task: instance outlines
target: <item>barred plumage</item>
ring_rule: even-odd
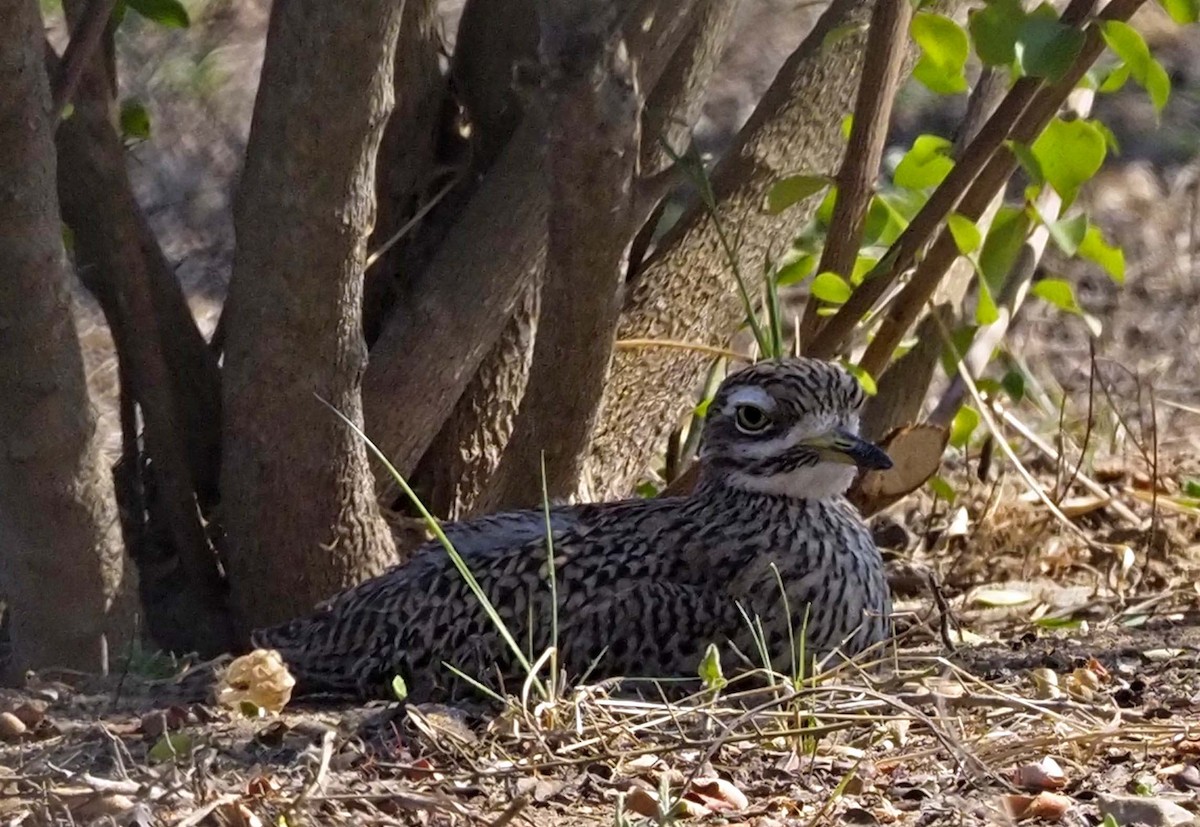
[[[728,376],[711,403],[701,445],[701,481],[690,496],[555,507],[551,515],[559,620],[560,663],[571,677],[693,677],[707,643],[718,643],[727,669],[759,665],[747,616],[757,615],[777,667],[791,663],[790,634],[807,629],[807,652],[855,654],[887,636],[890,599],[880,557],[861,518],[842,496],[858,468],[886,468],[891,462],[880,449],[854,436],[864,395],[856,380],[832,363],[806,359],[767,360]],[[367,697],[385,694],[394,675],[405,678],[411,699],[445,698],[459,688],[443,661],[490,684],[497,674],[520,681],[520,667],[439,543],[425,544],[411,561],[330,599],[311,615],[254,634],[255,646],[279,649],[298,680],[299,692],[346,692]],[[535,656],[551,643],[551,597],[543,511],[533,509],[447,525],[445,530],[519,643]]]

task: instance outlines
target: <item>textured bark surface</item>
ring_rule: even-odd
[[[427,507],[444,518],[460,519],[476,512],[479,498],[497,467],[512,430],[518,407],[526,386],[536,328],[539,290],[532,277],[523,287],[512,316],[414,470],[412,480]],[[448,200],[447,211],[463,205],[471,198],[520,123],[525,108],[514,78],[522,65],[532,65],[537,58],[538,26],[532,0],[470,0],[464,7],[453,57],[452,78],[470,128],[469,174]],[[392,499],[399,494],[397,487],[389,488]]]
[[[542,280],[538,327],[528,381],[511,438],[485,501],[489,511],[534,506],[543,499],[543,483],[550,498],[557,500],[574,493],[590,439],[611,356],[617,319],[624,250],[635,230],[634,189],[640,145],[641,97],[619,23],[605,6],[574,5],[563,0],[542,0],[538,5],[542,31],[543,91],[549,115],[546,150],[549,197],[547,260]]]
[[[11,614],[12,672],[20,676],[28,668],[59,666],[95,671],[105,668],[110,633],[129,635],[129,629],[114,629],[111,611],[122,587],[123,563],[110,476],[103,466],[95,438],[95,422],[86,387],[78,338],[72,320],[57,197],[50,91],[44,67],[42,22],[35,0],[0,0],[0,309],[0,548],[0,587]]]
[[[388,0],[363,0],[334,4],[311,0],[278,0],[272,11],[263,71],[235,216],[238,244],[230,293],[230,318],[225,360],[225,458],[222,483],[228,566],[239,631],[292,617],[334,592],[383,569],[394,559],[394,544],[376,505],[364,443],[316,397],[325,400],[353,422],[361,422],[360,383],[366,360],[361,311],[366,240],[375,216],[375,157],[392,103],[392,76],[402,5]]]
[[[403,473],[411,473],[504,331],[526,294],[527,285],[540,271],[545,255],[547,204],[542,147],[546,115],[533,110],[523,120],[426,268],[405,285],[396,310],[371,352],[371,366],[364,380],[363,399],[368,433]],[[638,59],[638,78],[644,89],[654,89],[693,12],[696,0],[643,0],[626,16],[630,52]],[[395,489],[379,474],[380,493],[388,503],[395,498]]]
[[[217,654],[230,645],[225,589],[216,556],[201,520],[201,511],[209,512],[217,503],[220,460],[220,377],[217,363],[194,321],[180,287],[131,191],[121,139],[114,129],[115,108],[104,54],[98,50],[83,66],[71,117],[60,123],[56,136],[59,164],[58,188],[64,219],[74,232],[76,265],[82,281],[99,301],[114,337],[125,391],[140,409],[144,428],[144,451],[151,461],[148,470],[134,460],[122,483],[148,487],[136,498],[143,505],[124,515],[126,521],[149,522],[148,530],[126,530],[127,539],[157,537],[159,542],[130,542],[128,552],[138,565],[147,628],[159,646],[173,651]],[[86,2],[67,2],[70,19],[81,19]],[[136,458],[137,428],[127,435],[126,453]]]
[[[815,204],[774,217],[764,209],[765,194],[777,178],[790,173],[835,174],[845,147],[840,127],[843,116],[851,110],[862,64],[863,31],[841,29],[864,24],[872,11],[868,0],[835,0],[796,52],[788,59],[731,149],[713,173],[712,182],[718,204],[718,219],[741,240],[737,251],[742,271],[757,279],[767,257],[782,255]],[[720,244],[716,228],[702,205],[686,213],[631,283],[617,339],[652,338],[724,345],[745,317],[730,266]],[[589,475],[598,499],[626,495],[647,470],[679,416],[685,412],[708,361],[706,357],[681,349],[618,350],[592,449]],[[850,32],[823,43],[833,29]]]
[[[378,215],[367,247],[373,251],[389,241],[411,218],[431,195],[435,185],[439,123],[446,97],[446,83],[439,66],[440,41],[436,0],[405,0],[394,69],[395,106],[381,141],[377,164]],[[396,279],[402,279],[413,258],[406,243],[402,239],[367,270],[364,288],[364,333],[369,344],[375,340],[396,299]]]

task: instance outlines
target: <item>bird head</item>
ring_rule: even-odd
[[[839,495],[849,487],[858,469],[889,469],[893,462],[880,447],[858,436],[859,413],[866,396],[857,380],[835,363],[808,358],[765,360],[729,375],[710,403],[701,442],[700,459],[706,477],[736,488],[802,499],[821,499]]]

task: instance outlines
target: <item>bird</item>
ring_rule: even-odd
[[[710,645],[716,645],[725,674],[763,667],[762,651],[777,671],[793,667],[801,644],[806,657],[854,656],[889,637],[891,600],[881,557],[861,516],[843,496],[860,470],[883,470],[893,463],[880,447],[858,436],[858,418],[866,396],[858,379],[837,363],[809,358],[765,359],[729,373],[708,404],[699,445],[699,479],[691,494],[534,508],[448,523],[442,528],[529,662],[554,644],[560,669],[571,679],[698,678],[698,668]],[[472,691],[462,674],[488,688],[522,686],[525,669],[439,541],[426,542],[410,559],[325,601],[310,614],[251,633],[254,646],[278,651],[297,681],[295,694],[348,695],[366,699],[385,697],[400,677],[408,701],[446,701]]]

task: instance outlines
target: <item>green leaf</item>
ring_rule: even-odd
[[[858,286],[873,269],[878,264],[879,260],[875,255],[863,254],[856,257],[856,261],[849,280],[852,286]]]
[[[694,410],[695,416],[702,419],[706,417],[709,408],[713,400],[711,397],[702,400],[701,402],[697,404]]]
[[[958,213],[951,213],[947,219],[947,225],[953,239],[960,254],[967,256],[979,249],[982,242],[982,237],[979,229],[975,222]]]
[[[1160,4],[1167,12],[1174,22],[1183,25],[1200,21],[1200,0],[1159,0]]]
[[[728,682],[723,674],[718,647],[710,642],[706,648],[698,669],[698,674],[702,681],[703,687],[708,690],[718,690],[724,687]]]
[[[1064,210],[1072,203],[1080,187],[1094,176],[1103,164],[1108,149],[1103,133],[1091,122],[1083,119],[1067,121],[1055,117],[1032,144],[1031,151],[1047,181],[1062,198]]]
[[[899,237],[908,224],[908,220],[897,210],[892,205],[886,196],[878,195],[872,197],[864,224],[862,245],[867,247],[874,246],[888,247]]]
[[[1009,369],[1001,379],[1001,384],[1005,391],[1013,402],[1018,402],[1022,401],[1025,395],[1025,391],[1026,379],[1024,373],[1017,369]]]
[[[843,139],[848,141],[852,132],[853,124],[853,114],[849,114],[844,116],[841,122],[841,132]]]
[[[944,500],[949,504],[953,504],[957,495],[952,485],[942,477],[934,475],[928,482],[929,487],[934,494]]]
[[[126,5],[144,17],[163,26],[173,28],[187,28],[190,24],[189,16],[185,7],[177,0],[125,0]]]
[[[842,304],[847,301],[852,293],[852,287],[845,279],[833,272],[822,272],[815,277],[810,288],[810,292],[819,299],[830,304]]]
[[[975,321],[980,326],[992,324],[999,319],[999,312],[994,300],[992,293],[985,280],[980,279],[979,284],[979,292],[975,314]]]
[[[776,284],[781,287],[797,284],[809,276],[815,269],[818,263],[818,257],[811,253],[805,253],[780,267],[776,275]]]
[[[638,498],[647,499],[651,499],[657,496],[660,492],[659,488],[652,480],[645,480],[635,487],[635,494]]]
[[[1170,79],[1162,65],[1152,56],[1149,48],[1141,34],[1133,27],[1120,21],[1112,20],[1102,22],[1101,31],[1106,43],[1113,52],[1124,61],[1132,78],[1145,88],[1156,110],[1160,113],[1170,96]]]
[[[1187,496],[1193,498],[1200,498],[1200,481],[1189,479],[1184,481],[1183,486],[1183,493]]]
[[[1072,285],[1066,280],[1055,278],[1044,278],[1033,284],[1031,290],[1033,294],[1066,312],[1080,315],[1083,311],[1077,302]]]
[[[963,405],[956,414],[951,425],[949,441],[952,446],[962,449],[967,445],[972,434],[980,423],[980,415],[973,407]]]
[[[1044,3],[1024,19],[1019,29],[1014,46],[1015,62],[1018,72],[1022,75],[1056,81],[1062,78],[1078,56],[1085,40],[1083,32],[1061,22],[1053,7]]]
[[[1030,179],[1034,186],[1038,187],[1045,182],[1045,176],[1041,168],[1040,162],[1029,146],[1015,141],[1006,141],[1005,144],[1017,159],[1020,165]],[[1027,195],[1027,200],[1032,200],[1033,196]]]
[[[1047,224],[1051,239],[1067,256],[1074,256],[1085,237],[1089,224],[1086,214],[1081,213],[1073,217],[1062,219]]]
[[[895,169],[893,180],[896,186],[911,189],[925,189],[935,187],[940,184],[953,167],[953,161],[950,156],[953,144],[948,140],[936,135],[922,134],[916,138],[911,149],[905,154]]]
[[[186,757],[190,754],[192,748],[193,740],[191,736],[182,732],[163,734],[147,753],[147,759],[152,763],[162,763]]]
[[[266,710],[249,699],[244,699],[239,702],[238,707],[239,712],[244,716],[248,718],[260,718],[266,716]]]
[[[832,220],[833,211],[836,204],[837,196],[837,186],[830,186],[816,211],[815,217],[818,224],[823,227],[827,228]]]
[[[1023,209],[1005,206],[998,210],[986,237],[979,255],[979,269],[988,287],[994,291],[999,291],[1013,266],[1029,233],[1030,221],[1028,213]]]
[[[984,8],[970,12],[968,25],[978,56],[984,64],[994,66],[1009,66],[1015,62],[1015,45],[1020,28],[1027,17],[1019,0],[989,0]]]
[[[125,139],[140,140],[145,140],[149,139],[151,132],[150,116],[145,106],[139,101],[135,99],[123,101],[120,111],[119,122],[122,135]]]
[[[968,87],[964,71],[970,48],[968,35],[955,21],[943,15],[921,12],[914,16],[909,32],[922,51],[922,55],[912,75],[932,91],[941,94],[955,94],[966,91]]]
[[[772,214],[779,214],[796,204],[818,193],[830,185],[831,181],[827,176],[811,175],[792,175],[783,178],[776,182],[770,189],[767,196],[767,210]]]
[[[397,701],[402,702],[407,698],[408,694],[407,684],[401,675],[395,675],[390,682],[390,688],[393,696]]]
[[[867,396],[875,396],[878,391],[877,384],[871,374],[859,365],[848,361],[843,361],[842,363],[847,372],[856,378],[863,389]]]
[[[1045,629],[1076,629],[1082,627],[1082,619],[1078,618],[1064,617],[1043,617],[1033,622],[1037,627]]]
[[[1125,261],[1123,251],[1120,247],[1108,244],[1099,228],[1092,224],[1087,230],[1078,248],[1079,256],[1096,264],[1106,271],[1112,280],[1118,284],[1123,284],[1125,280]]]
[[[1120,90],[1124,86],[1130,75],[1130,70],[1127,63],[1119,63],[1110,70],[1098,87],[1098,91],[1102,93],[1113,93]]]

